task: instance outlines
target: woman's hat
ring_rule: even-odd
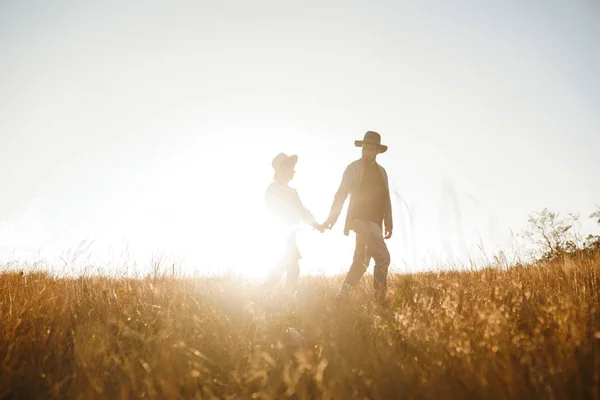
[[[272,166],[275,171],[277,171],[283,167],[294,167],[296,164],[298,160],[298,156],[297,155],[293,155],[289,156],[284,153],[279,153],[272,161]]]

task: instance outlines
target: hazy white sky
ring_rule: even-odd
[[[141,257],[158,252],[181,255],[196,268],[216,268],[248,261],[253,236],[259,235],[263,191],[271,178],[270,159],[281,150],[301,155],[294,186],[319,220],[325,218],[345,165],[360,155],[352,143],[367,130],[377,130],[391,149],[380,158],[394,187],[414,212],[412,225],[400,204],[395,207],[396,233],[390,244],[396,269],[409,271],[476,253],[481,243],[489,252],[506,247],[510,229],[522,230],[528,214],[544,207],[563,212],[580,212],[584,218],[600,203],[600,73],[600,4],[594,1],[550,2],[528,1],[396,2],[176,1],[111,2],[61,1],[0,1],[0,185],[0,251],[5,258],[60,254],[86,238],[96,240],[92,250],[103,255],[129,242],[129,251]],[[335,272],[348,267],[353,243],[337,229],[320,236],[307,231],[303,238],[305,263]],[[594,228],[585,221],[584,232]]]

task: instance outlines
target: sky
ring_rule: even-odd
[[[552,2],[528,1],[483,2],[281,1],[160,1],[0,1],[0,186],[0,261],[23,260],[79,271],[90,266],[112,269],[125,264],[142,270],[158,260],[178,263],[185,272],[204,273],[227,270],[252,274],[267,271],[270,260],[263,216],[264,190],[272,178],[271,159],[281,151],[300,156],[293,185],[319,221],[325,219],[345,166],[361,154],[352,144],[368,130],[377,130],[390,149],[377,160],[387,169],[394,196],[395,235],[389,242],[393,271],[410,272],[485,258],[514,245],[515,233],[524,230],[528,214],[546,207],[554,211],[580,213],[583,233],[598,230],[587,217],[600,203],[600,74],[600,4],[594,1]],[[341,222],[332,231],[320,234],[305,228],[300,236],[304,272],[335,273],[346,271],[352,258],[353,238],[343,236]]]

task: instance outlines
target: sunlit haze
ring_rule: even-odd
[[[4,1],[0,3],[0,174],[0,260],[46,261],[54,267],[85,268],[89,265],[110,270],[125,264],[147,271],[153,260],[175,265],[186,273],[220,273],[227,271],[260,277],[270,266],[273,257],[263,239],[266,232],[264,193],[273,176],[271,160],[279,151],[300,156],[292,185],[319,222],[326,218],[345,166],[361,156],[354,144],[368,130],[376,130],[390,149],[377,160],[387,169],[393,194],[395,231],[389,242],[393,272],[410,272],[490,257],[513,246],[513,234],[525,228],[528,214],[546,207],[554,211],[581,213],[582,231],[594,232],[594,224],[586,218],[600,202],[600,5],[596,2],[511,2],[408,2],[156,1],[132,2]],[[346,272],[350,264],[355,238],[343,235],[342,222],[322,235],[306,225],[300,236],[302,274]]]

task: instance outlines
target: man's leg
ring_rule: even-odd
[[[381,301],[385,299],[387,288],[387,277],[390,261],[390,255],[387,246],[384,241],[382,229],[377,223],[357,220],[352,223],[357,236],[357,239],[367,247],[368,251],[368,256],[373,257],[375,262],[374,271],[374,290],[376,298]]]
[[[357,232],[356,237],[356,242],[352,265],[351,266],[340,291],[340,295],[346,296],[349,292],[349,288],[354,287],[360,280],[366,271],[370,261],[370,255],[367,246],[361,236]]]
[[[384,239],[381,227],[374,223],[369,223],[369,229],[370,233],[368,243],[370,253],[375,261],[374,272],[374,279],[373,284],[375,297],[379,301],[384,301],[387,293],[387,278],[390,261],[390,254]]]

